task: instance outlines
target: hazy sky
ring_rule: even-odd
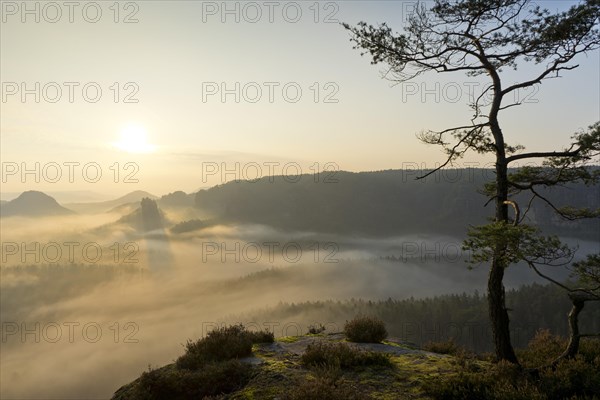
[[[3,1],[1,35],[1,150],[4,193],[35,189],[47,191],[88,190],[119,195],[139,188],[159,195],[176,190],[192,191],[236,177],[251,178],[260,173],[296,174],[298,164],[305,174],[324,167],[355,171],[403,168],[417,163],[429,169],[444,159],[440,150],[422,145],[414,136],[422,129],[440,129],[469,122],[469,88],[477,88],[478,80],[460,75],[430,75],[408,86],[394,86],[379,77],[383,67],[373,66],[352,47],[348,34],[337,22],[387,22],[399,31],[413,2],[404,1],[208,2],[195,1],[75,2],[71,9],[63,3]],[[522,95],[528,104],[505,112],[502,118],[507,138],[525,145],[532,150],[549,150],[566,145],[570,134],[600,119],[600,51],[578,59],[581,67]],[[538,4],[554,9],[566,9],[572,2],[557,1]],[[35,161],[41,162],[39,184],[34,173],[22,176],[23,167],[35,170]],[[530,68],[521,68],[513,80],[534,73]],[[235,171],[238,164],[240,170],[221,176],[223,167]],[[472,158],[482,165],[492,160]],[[223,99],[222,89],[229,90]]]

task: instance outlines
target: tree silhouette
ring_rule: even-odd
[[[596,254],[589,254],[586,259],[573,263],[572,268],[573,276],[577,278],[579,286],[575,287],[557,281],[539,270],[536,265],[528,261],[531,268],[541,277],[566,290],[569,298],[572,304],[572,307],[568,315],[569,330],[570,336],[568,344],[565,350],[552,364],[556,364],[561,360],[565,358],[573,358],[577,353],[579,349],[580,339],[583,337],[600,337],[600,332],[592,333],[581,333],[579,327],[579,315],[583,310],[586,302],[595,301],[600,301],[600,253]]]
[[[497,359],[518,363],[511,341],[503,281],[505,269],[511,264],[522,260],[551,265],[569,262],[574,252],[555,238],[544,238],[533,228],[522,223],[530,207],[523,212],[511,197],[524,191],[532,196],[529,205],[535,200],[545,202],[562,217],[569,219],[599,216],[598,210],[583,210],[557,206],[538,189],[575,182],[594,183],[598,181],[598,171],[587,167],[600,150],[600,123],[593,124],[588,131],[577,133],[568,149],[537,152],[523,152],[523,146],[506,144],[500,121],[502,111],[523,104],[515,100],[514,92],[540,84],[546,79],[556,77],[563,71],[571,71],[579,66],[573,62],[576,56],[600,48],[600,35],[597,28],[600,11],[600,0],[586,0],[562,12],[552,13],[525,0],[436,0],[429,10],[423,5],[418,5],[409,19],[404,33],[396,33],[385,23],[375,26],[362,22],[355,26],[343,24],[350,33],[355,46],[371,56],[373,64],[386,64],[385,77],[396,82],[405,82],[427,72],[448,73],[463,73],[469,76],[485,76],[489,80],[470,105],[474,113],[469,123],[439,131],[427,131],[420,134],[420,139],[426,143],[441,146],[447,155],[445,162],[421,178],[449,165],[469,151],[492,154],[495,158],[495,181],[485,189],[490,201],[495,203],[494,222],[474,229],[465,246],[474,251],[478,260],[491,262],[488,283],[488,305]],[[535,73],[514,84],[505,85],[504,69],[516,70],[523,62],[535,66]],[[538,167],[523,168],[509,175],[509,166],[517,160],[540,160]],[[509,205],[515,209],[515,219],[509,219]]]

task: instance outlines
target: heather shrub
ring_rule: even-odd
[[[344,332],[346,337],[349,341],[361,343],[378,343],[387,338],[388,334],[383,321],[373,316],[358,316],[350,321],[347,321],[344,327]]]
[[[303,364],[309,366],[316,366],[321,367],[326,366],[344,368],[359,366],[376,365],[390,367],[392,363],[388,354],[384,353],[370,352],[364,351],[344,343],[319,342],[308,345],[304,353],[301,358]]]
[[[205,363],[215,361],[221,361],[245,357],[251,355],[253,343],[273,342],[274,338],[272,333],[264,331],[254,332],[249,331],[242,325],[233,325],[226,327],[222,327],[211,331],[203,338],[194,342],[189,340],[185,346],[187,351],[176,361],[177,367],[194,370],[199,368]]]
[[[296,384],[289,388],[284,395],[282,400],[321,400],[325,399],[330,400],[367,400],[372,398],[362,393],[354,383],[343,378],[341,369],[336,366],[323,366],[314,368],[314,376],[298,380]]]
[[[319,334],[325,331],[326,329],[324,325],[320,324],[316,325],[309,325],[308,329],[308,333],[311,334]]]
[[[580,352],[575,358],[562,360],[554,365],[551,363],[565,350],[566,340],[547,331],[539,331],[526,348],[518,351],[524,369],[503,361],[488,367],[468,368],[466,363],[456,375],[449,375],[443,378],[429,379],[424,385],[425,392],[433,398],[439,400],[451,399],[488,400],[516,400],[535,399],[552,400],[575,399],[598,399],[600,392],[600,340],[582,339],[580,346]],[[527,369],[532,367],[540,368],[536,370]]]
[[[251,377],[251,366],[236,360],[226,360],[228,361],[206,363],[201,368],[194,370],[172,368],[150,369],[142,374],[138,382],[133,399],[148,400],[184,400],[194,398],[202,399],[206,396],[218,395],[224,393],[230,393],[239,389],[246,385]]]
[[[548,365],[560,355],[565,349],[567,345],[567,340],[559,336],[553,334],[548,330],[538,330],[535,335],[530,341],[527,347],[516,351],[521,363],[526,367],[533,368],[542,367]]]

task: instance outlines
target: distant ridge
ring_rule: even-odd
[[[79,203],[70,203],[65,205],[76,211],[86,213],[95,213],[108,212],[123,205],[133,203],[139,203],[144,198],[149,198],[153,200],[159,199],[158,197],[145,191],[137,190],[129,193],[116,199],[101,202]]]
[[[88,202],[97,202],[110,200],[113,196],[98,192],[87,190],[41,190],[46,194],[52,197],[61,204]],[[16,199],[22,192],[0,192],[0,199],[8,201]]]
[[[420,180],[414,179],[430,170],[392,170],[358,173],[339,171],[318,176],[305,174],[291,178],[282,176],[266,177],[253,181],[234,181],[196,192],[196,208],[222,222],[237,224],[243,223],[268,225],[279,229],[329,233],[379,236],[408,234],[412,232],[444,233],[454,236],[464,236],[469,225],[484,225],[493,212],[485,205],[488,199],[480,193],[485,184],[493,179],[494,171],[490,169],[469,168],[443,170]],[[533,201],[525,222],[540,227],[545,233],[596,240],[600,239],[600,231],[597,220],[566,221],[561,219],[542,201]],[[551,189],[539,188],[541,194],[560,206],[568,205],[595,210],[600,208],[600,186],[586,186],[582,184],[574,184]],[[530,199],[523,193],[511,197],[525,209]]]
[[[0,213],[1,217],[20,216],[39,217],[46,216],[75,214],[73,211],[62,206],[52,197],[40,191],[26,191],[13,200],[1,204],[0,209]]]
[[[182,191],[176,191],[162,196],[158,201],[161,206],[180,207],[193,207],[195,204],[195,194],[188,194]]]

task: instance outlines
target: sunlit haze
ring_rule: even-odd
[[[0,398],[23,400],[152,400],[231,399],[277,400],[438,399],[592,399],[600,393],[600,294],[600,6],[599,0],[425,0],[202,1],[192,0],[77,1],[0,1]]]
[[[118,15],[106,6],[98,23],[88,23],[76,7],[70,24],[67,7],[57,23],[46,22],[56,14],[50,6],[36,24],[34,14],[21,15],[22,9],[3,13],[1,70],[3,82],[1,160],[26,164],[29,169],[36,162],[97,162],[104,168],[104,178],[92,184],[79,178],[80,188],[120,195],[134,189],[129,185],[109,179],[108,168],[114,163],[137,162],[141,187],[158,195],[177,190],[190,191],[220,183],[222,178],[204,177],[199,169],[200,162],[215,162],[233,170],[238,163],[258,162],[266,175],[265,161],[281,163],[273,172],[280,174],[285,163],[298,162],[306,174],[312,164],[335,163],[341,170],[356,171],[395,169],[414,164],[431,168],[445,160],[436,147],[421,144],[414,136],[424,129],[439,130],[469,121],[471,111],[467,104],[484,80],[459,74],[427,74],[412,82],[394,86],[380,75],[386,68],[372,65],[349,43],[349,34],[337,22],[385,22],[401,31],[413,3],[398,1],[353,1],[325,3],[318,9],[302,2],[298,19],[295,5],[270,8],[262,6],[257,20],[255,7],[233,2],[228,13],[219,3],[188,1],[147,1],[122,9]],[[518,94],[525,104],[506,111],[502,126],[509,142],[523,144],[531,151],[566,146],[570,135],[598,120],[600,56],[597,51],[577,58],[578,68]],[[138,139],[122,137],[122,128],[133,121],[148,133],[148,146]],[[2,192],[19,193],[29,187],[17,174],[4,180]],[[53,184],[41,179],[40,190],[67,191],[74,187],[64,178]],[[460,167],[471,161],[488,166],[494,160],[472,154],[460,161]],[[567,8],[570,2],[540,2],[553,10]],[[538,67],[525,65],[513,74],[532,74]],[[115,152],[114,141],[124,152]],[[92,19],[93,7],[86,10]]]

